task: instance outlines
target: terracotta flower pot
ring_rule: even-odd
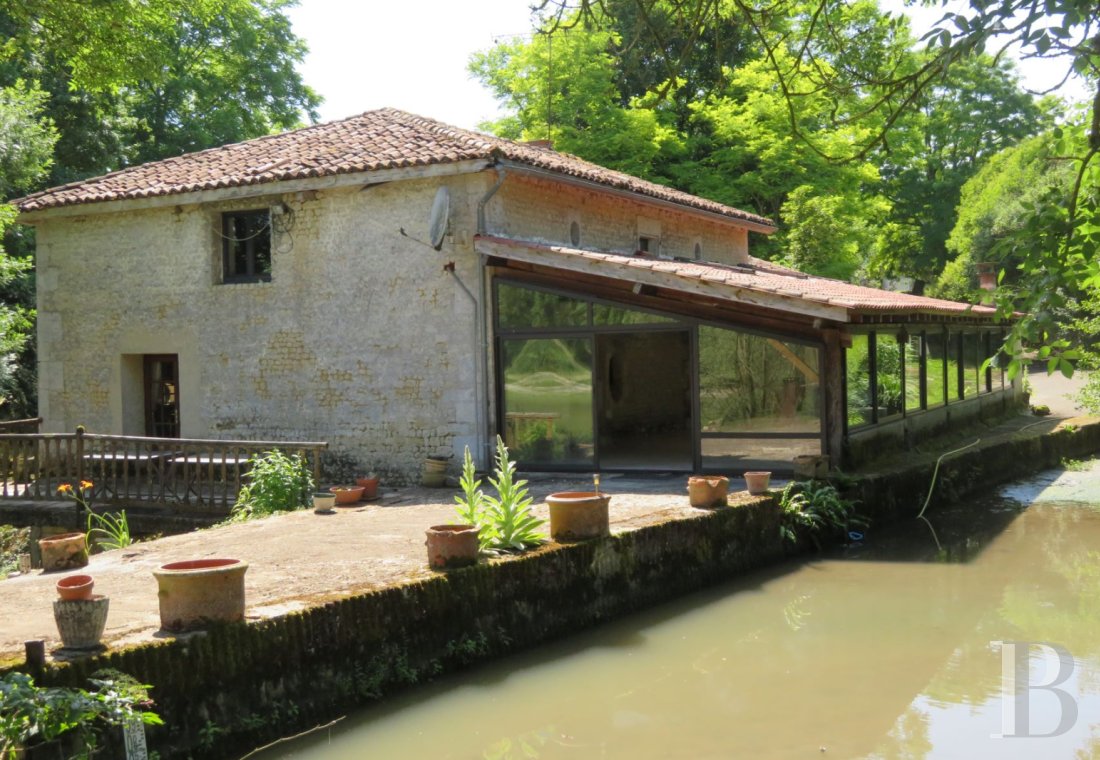
[[[725,505],[728,493],[729,478],[725,476],[693,476],[688,478],[688,493],[691,506],[699,508],[706,508]]]
[[[64,649],[98,649],[106,623],[109,607],[109,597],[97,595],[88,599],[72,600],[58,600],[53,603],[55,621]]]
[[[80,532],[72,532],[42,538],[38,542],[42,559],[42,567],[44,571],[76,569],[88,565],[88,554],[85,534]]]
[[[546,497],[550,513],[550,532],[552,539],[560,543],[610,536],[609,523],[609,503],[611,496],[605,493],[587,492],[557,492]]]
[[[440,525],[430,527],[426,532],[426,543],[429,565],[433,569],[445,569],[475,564],[479,553],[479,531],[476,526],[464,524]]]
[[[747,472],[743,474],[748,492],[752,495],[762,495],[768,491],[771,471],[757,471],[753,472]]]
[[[340,506],[355,504],[361,499],[364,489],[360,486],[335,486],[329,489],[336,497],[335,505]]]
[[[71,575],[57,581],[56,588],[61,600],[70,601],[91,599],[94,582],[93,578],[89,575]]]
[[[153,573],[157,580],[162,630],[178,632],[200,629],[213,621],[235,622],[243,620],[245,608],[244,576],[249,564],[241,560],[220,558],[176,562],[163,565]]]
[[[375,477],[365,477],[356,479],[356,485],[363,488],[362,500],[377,498],[377,491],[379,483],[379,478]]]

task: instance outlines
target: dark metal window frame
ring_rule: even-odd
[[[503,375],[503,340],[559,338],[589,338],[592,342],[592,355],[595,356],[595,338],[597,334],[688,331],[691,372],[692,404],[692,459],[694,472],[704,471],[702,460],[702,439],[771,439],[816,440],[823,452],[826,447],[826,407],[824,396],[825,358],[824,344],[803,338],[710,320],[705,320],[619,302],[575,291],[530,283],[521,278],[497,274],[492,280],[492,304],[495,352],[498,359],[495,363],[495,400],[497,412],[497,434],[503,435],[504,386]],[[819,382],[818,389],[819,431],[815,433],[705,433],[700,430],[700,385],[698,328],[703,326],[718,328],[810,347],[817,350]],[[502,284],[574,299],[587,303],[587,327],[563,326],[514,328],[500,326],[499,289]],[[595,325],[592,307],[602,305],[650,314],[675,321],[664,323],[617,325]],[[601,470],[598,434],[602,410],[598,396],[595,392],[595,373],[593,369],[593,401],[592,405],[594,448],[592,467]],[[532,465],[549,472],[583,470],[575,465],[559,465],[520,461],[521,466]]]
[[[222,283],[242,283],[269,282],[272,278],[270,271],[257,271],[257,240],[266,239],[267,247],[268,269],[273,265],[273,240],[270,210],[266,208],[222,212],[221,219],[222,254]],[[263,216],[264,224],[257,234],[244,238],[236,237],[235,220],[239,218]],[[243,245],[247,271],[241,273],[234,270],[237,251],[236,247]]]
[[[849,426],[845,412],[844,432],[865,430],[883,422],[890,422],[902,417],[915,416],[940,406],[929,407],[927,391],[930,378],[928,372],[928,335],[939,334],[943,339],[943,373],[940,379],[943,384],[944,396],[943,406],[954,404],[994,391],[992,367],[986,368],[984,381],[978,382],[978,395],[965,396],[965,341],[963,337],[966,333],[977,334],[979,351],[989,355],[993,353],[992,341],[996,338],[1003,341],[1004,329],[976,326],[951,329],[947,324],[937,329],[918,329],[913,332],[922,336],[921,347],[920,382],[920,410],[908,410],[903,402],[902,413],[881,417],[878,412],[877,341],[880,334],[895,335],[908,330],[904,325],[895,328],[859,330],[853,334],[866,336],[868,340],[869,379],[871,396],[871,420],[856,426]],[[841,367],[846,412],[848,381],[847,363],[846,356],[849,349],[845,349],[845,358]],[[956,360],[956,370],[953,385],[948,368],[948,357],[953,353]],[[903,342],[901,361],[904,369],[908,348],[907,343]],[[902,377],[902,394],[906,392],[906,375],[903,368]],[[1004,374],[1002,370],[1000,391],[1005,389]],[[952,395],[953,389],[959,395]]]

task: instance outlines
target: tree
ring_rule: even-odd
[[[56,133],[51,123],[41,117],[46,97],[45,93],[18,82],[14,86],[0,89],[0,198],[21,192],[33,186],[49,166]],[[21,372],[18,358],[28,344],[33,324],[33,295],[28,292],[26,274],[30,267],[30,258],[10,255],[2,244],[5,231],[15,217],[15,210],[9,205],[0,204],[0,416],[23,416],[31,405],[27,397],[25,373]]]
[[[850,124],[853,118],[871,118],[878,123],[854,148],[855,157],[866,157],[876,150],[888,148],[896,126],[920,107],[921,100],[961,64],[987,51],[997,61],[1015,45],[1022,55],[1062,67],[1065,76],[1055,90],[1071,78],[1083,78],[1095,95],[1083,123],[1070,130],[1081,138],[1059,145],[1073,153],[1059,153],[1073,166],[1074,178],[1069,195],[1047,194],[1033,211],[1023,232],[1033,238],[1017,250],[1023,261],[1020,274],[1035,278],[1014,293],[1006,291],[998,303],[1006,316],[1021,308],[1032,314],[1050,314],[1065,290],[1100,289],[1094,228],[1095,190],[1100,184],[1095,167],[1100,147],[1100,21],[1094,3],[1083,0],[1005,0],[997,3],[971,2],[961,13],[949,9],[925,38],[927,53],[915,66],[898,43],[901,24],[895,20],[868,30],[880,36],[879,54],[868,56],[863,37],[850,35],[833,21],[843,4],[832,0],[771,0],[765,4],[743,0],[633,0],[640,12],[671,2],[691,26],[710,13],[731,15],[749,28],[771,64],[786,104],[792,130],[817,151],[816,135],[807,133],[797,125],[801,98],[820,94],[835,102],[835,123]],[[1042,318],[1017,321],[1006,346],[1015,356],[1009,368],[1011,376],[1020,370],[1018,353],[1026,341],[1053,355],[1053,365],[1072,370],[1073,355],[1054,322]],[[542,0],[536,7],[554,24],[599,23],[606,0]],[[666,51],[660,28],[652,27],[654,51]],[[864,94],[858,111],[846,107],[856,92]],[[924,5],[947,8],[949,0],[923,0]],[[786,61],[774,54],[782,49],[794,54]],[[667,65],[679,68],[674,59]]]
[[[923,92],[916,109],[897,125],[899,131],[905,130],[908,144],[895,138],[881,163],[886,195],[893,201],[893,222],[913,228],[920,235],[920,248],[883,249],[886,257],[876,262],[882,273],[891,276],[903,275],[915,278],[920,283],[936,278],[948,260],[947,238],[955,224],[962,185],[995,153],[1052,125],[1038,102],[1020,88],[1015,72],[1006,61],[995,61],[987,56],[976,56],[955,64],[943,81]]]
[[[294,70],[306,54],[304,44],[293,35],[285,11],[294,0],[117,0],[76,4],[67,0],[25,0],[0,7],[0,88],[18,89],[23,81],[36,84],[35,116],[28,121],[26,107],[20,111],[19,124],[40,137],[33,150],[24,146],[23,155],[0,155],[0,199],[120,169],[131,164],[238,141],[301,125],[304,119],[315,120],[319,99]],[[0,381],[23,413],[34,412],[34,341],[27,339],[28,320],[33,318],[34,289],[30,265],[33,254],[33,230],[9,228],[3,242],[8,251],[0,266],[0,311],[10,320],[0,326],[15,343],[0,346]],[[33,181],[21,181],[28,173],[15,165],[37,155],[45,135],[53,152],[52,172],[32,171]],[[31,144],[0,136],[0,147]],[[41,165],[31,161],[26,165],[43,169],[51,165],[49,148]]]

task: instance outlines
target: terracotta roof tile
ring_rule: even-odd
[[[670,281],[703,281],[736,289],[770,293],[793,299],[840,307],[853,314],[922,314],[991,319],[997,314],[994,308],[883,290],[805,274],[792,269],[751,257],[745,265],[728,265],[710,262],[651,259],[640,259],[636,256],[600,253],[578,249],[490,236],[478,236],[477,241],[485,241],[503,248],[544,254],[546,266],[559,266],[570,259],[588,260],[608,269],[608,276],[615,276],[615,269],[652,264],[648,268],[670,274]]]
[[[772,228],[770,220],[584,161],[571,155],[526,145],[452,126],[387,107],[341,120],[131,167],[98,177],[52,188],[12,201],[24,212],[70,205],[161,196],[205,190],[413,166],[453,163],[469,160],[503,158],[534,167]]]

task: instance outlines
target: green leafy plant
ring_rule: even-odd
[[[1065,470],[1077,472],[1089,470],[1092,462],[1068,458],[1061,459],[1061,465]]]
[[[30,528],[19,528],[9,525],[0,525],[0,579],[19,567],[19,555],[29,551],[30,537]]]
[[[851,528],[866,527],[867,521],[854,513],[856,502],[844,499],[833,485],[824,481],[791,481],[783,490],[780,499],[780,506],[783,516],[780,526],[780,536],[793,544],[797,539],[797,530],[801,529],[807,532],[816,545],[820,546],[818,537],[821,532],[846,535]]]
[[[463,493],[455,496],[456,508],[456,513],[460,522],[467,525],[472,525],[482,528],[485,521],[485,515],[486,503],[485,496],[481,489],[482,481],[476,477],[475,465],[468,445],[464,452],[463,468],[459,483]],[[487,531],[483,529],[479,531],[479,543],[481,549],[488,548],[490,539]]]
[[[75,743],[79,745],[69,757],[78,760],[90,758],[98,745],[100,731],[109,726],[121,726],[136,719],[148,725],[161,725],[162,721],[157,714],[146,709],[151,705],[148,695],[149,687],[118,671],[104,670],[94,674],[90,681],[97,688],[91,692],[82,689],[37,687],[31,676],[16,671],[0,677],[0,759],[11,760],[21,756],[21,749],[47,743],[66,735],[72,735]]]
[[[97,514],[89,509],[87,518],[86,533],[86,541],[89,551],[96,545],[107,551],[130,546],[133,542],[125,509],[117,513],[109,513]]]
[[[277,450],[254,456],[250,460],[249,482],[240,490],[233,512],[233,520],[245,520],[264,516],[279,512],[290,511],[311,505],[311,495],[314,488],[314,480],[308,464],[302,456],[297,454],[289,456]]]
[[[475,478],[474,465],[468,447],[465,452],[463,471],[460,483],[464,494],[455,497],[458,517],[465,523],[479,527],[479,540],[481,548],[520,551],[540,543],[546,538],[538,530],[546,522],[531,513],[533,499],[528,495],[527,480],[515,480],[515,463],[510,459],[508,449],[498,435],[495,473],[488,479],[497,492],[497,497],[486,495],[481,489],[481,480]]]

